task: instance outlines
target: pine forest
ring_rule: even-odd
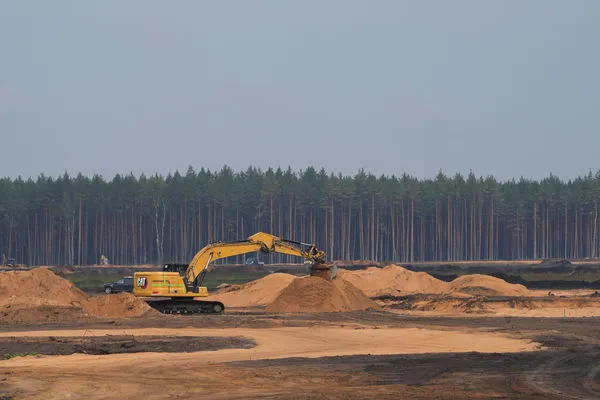
[[[559,258],[594,258],[599,256],[598,209],[600,198],[600,171],[567,182],[552,175],[538,181],[522,179],[501,182],[491,177],[478,177],[474,174],[446,176],[442,171],[433,179],[419,179],[409,176],[376,176],[360,170],[355,176],[335,175],[313,168],[300,171],[250,168],[239,172],[227,167],[214,171],[189,168],[185,174],[176,173],[165,176],[116,175],[110,181],[98,175],[92,177],[64,175],[56,178],[41,176],[36,179],[6,178],[0,180],[0,253],[20,264],[37,265],[95,265],[103,254],[114,264],[143,264],[169,261],[188,262],[202,246],[213,242],[243,239],[261,230],[288,239],[315,244],[326,252],[329,260],[372,260],[397,262]],[[275,260],[298,262],[285,256]]]

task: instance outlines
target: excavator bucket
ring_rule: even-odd
[[[319,277],[328,280],[333,280],[337,273],[338,267],[332,264],[313,264],[310,268],[310,275]]]

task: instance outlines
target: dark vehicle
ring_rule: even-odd
[[[114,282],[104,284],[104,292],[108,294],[112,293],[125,292],[133,292],[133,276],[129,276],[118,280]]]
[[[259,260],[258,258],[254,257],[246,259],[245,264],[248,265],[259,265],[261,266],[265,264],[264,262]]]
[[[3,254],[2,257],[2,266],[11,267],[13,268],[17,266],[15,258],[5,257],[7,256]]]

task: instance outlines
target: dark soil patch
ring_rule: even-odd
[[[402,398],[421,399],[562,399],[566,398],[581,399],[599,398],[600,394],[591,376],[598,366],[599,348],[590,346],[565,350],[553,350],[537,352],[511,353],[440,353],[436,354],[379,356],[363,355],[309,359],[294,358],[231,363],[237,377],[247,377],[248,388],[271,376],[286,382],[303,370],[303,386],[299,389],[306,393],[325,393],[324,398],[369,398],[392,399]],[[277,398],[293,399],[295,393],[281,391]]]
[[[97,355],[106,354],[148,352],[189,352],[218,350],[228,348],[251,348],[256,345],[255,341],[242,337],[198,337],[176,336],[131,336],[127,335],[117,336],[108,335],[96,337],[62,337],[58,336],[36,337],[12,337],[0,338],[0,359],[7,358],[15,354],[69,355],[75,353],[93,354]]]

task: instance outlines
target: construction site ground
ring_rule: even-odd
[[[2,350],[10,338],[36,342],[43,354],[68,354],[59,349],[65,343],[72,347],[74,341],[90,343],[97,337],[103,353],[93,352],[58,356],[44,355],[16,357],[0,362],[0,399],[53,399],[76,398],[101,399],[168,399],[187,398],[236,399],[261,398],[317,399],[326,398],[470,398],[577,399],[600,397],[600,320],[596,318],[547,318],[410,316],[382,311],[361,311],[338,313],[272,315],[259,311],[230,310],[225,315],[170,316],[156,315],[145,318],[64,325],[36,325],[4,327],[0,335]],[[122,353],[122,343],[135,343],[130,349],[141,351],[137,353]],[[144,342],[163,340],[163,347],[144,347]],[[164,346],[164,340],[177,337],[172,346]]]
[[[212,294],[230,305],[222,315],[163,315],[149,309],[140,299],[128,294],[106,296],[81,292],[64,279],[44,269],[17,275],[0,275],[0,287],[6,295],[0,294],[0,399],[182,399],[193,398],[220,399],[389,399],[579,399],[600,398],[600,295],[594,290],[537,291],[478,274],[443,283],[422,272],[411,272],[395,265],[379,269],[339,273],[343,282],[334,283],[276,273],[243,285],[226,285]],[[27,292],[40,294],[29,298],[10,293],[12,286],[23,288],[30,282]],[[306,312],[313,302],[316,309],[333,309],[338,312]]]

